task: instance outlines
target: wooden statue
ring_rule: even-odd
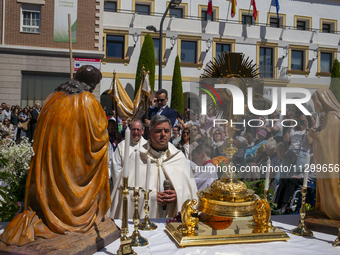
[[[74,232],[85,233],[94,226],[99,224],[110,206],[110,196],[108,176],[108,158],[107,150],[109,142],[107,130],[107,121],[104,111],[92,92],[100,81],[102,76],[99,70],[92,66],[87,65],[80,68],[73,79],[61,85],[45,100],[43,108],[40,113],[35,131],[33,147],[35,154],[32,158],[26,184],[25,203],[25,210],[11,221],[1,236],[0,240],[8,245],[15,245],[20,246],[34,241],[36,237],[50,238]]]
[[[340,139],[340,105],[331,90],[327,89],[320,89],[313,93],[312,97],[315,107],[318,112],[325,112],[326,115],[321,127],[321,131],[317,133],[313,141],[314,163],[318,166],[326,164],[328,171],[326,172],[317,172],[317,184],[316,211],[327,215],[331,220],[340,220],[340,174],[339,170],[340,158],[340,149],[339,145]],[[314,130],[311,132],[315,134]]]

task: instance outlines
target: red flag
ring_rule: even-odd
[[[251,4],[253,7],[253,16],[256,21],[257,18],[257,10],[255,0],[251,0]]]
[[[212,0],[209,0],[208,5],[207,12],[211,17],[212,15],[213,9]]]
[[[236,11],[237,1],[235,0],[231,0],[232,4],[231,13],[231,18],[235,18],[234,17],[236,13]]]

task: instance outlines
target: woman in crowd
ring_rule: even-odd
[[[2,124],[0,128],[2,132],[6,132],[6,133],[8,132],[9,133],[11,138],[14,138],[14,134],[15,134],[13,130],[13,125],[11,124],[9,119],[7,118],[5,118],[2,123]]]
[[[188,121],[184,123],[185,128],[186,127],[189,127],[195,124],[195,116],[193,111],[187,111],[186,116],[187,114]]]
[[[267,138],[272,137],[274,137],[275,141],[278,143],[282,141],[283,141],[283,127],[280,120],[280,116],[279,112],[276,112],[272,113],[269,119],[274,119],[273,124],[271,120],[270,123],[266,126],[261,128],[261,130],[263,130],[267,132]]]
[[[189,159],[189,152],[190,134],[190,129],[187,127],[182,130],[181,140],[178,143],[176,147],[183,152],[187,159]]]
[[[12,112],[11,119],[10,121],[13,126],[14,136],[14,140],[16,140],[17,136],[18,129],[19,117],[19,112],[18,108],[14,107],[14,111]]]
[[[214,119],[216,119],[216,116],[213,116],[213,109],[211,109],[210,111],[209,109],[208,115],[202,115],[200,119],[201,129],[202,133],[204,134],[207,130],[213,126]]]
[[[311,145],[313,141],[309,134],[309,131],[307,131],[311,125],[311,120],[309,115],[307,119],[306,115],[302,114],[298,117],[297,124],[298,124],[295,128],[290,127],[287,131],[284,137],[284,142],[291,142],[290,148],[288,149],[292,151],[297,155],[297,159],[295,163],[291,162],[296,165],[296,169],[301,172],[306,162],[306,160],[307,152],[311,149]]]
[[[198,113],[195,113],[194,116],[194,125],[200,126],[199,120],[199,116]]]
[[[26,108],[24,108],[22,112],[19,115],[19,121],[22,123],[24,123],[30,120],[31,117],[29,111],[26,106]],[[21,138],[25,136],[26,137],[30,137],[30,129],[26,130],[23,129],[23,128],[21,129],[20,138]]]
[[[205,139],[202,134],[201,131],[197,125],[193,125],[190,127],[191,137],[191,143],[196,142],[199,144],[203,144],[205,141]]]
[[[223,132],[222,133],[222,128],[219,128],[215,130],[213,134],[212,140],[212,142],[210,138],[210,144],[212,151],[212,158],[219,156],[221,156],[223,153],[223,148],[227,146],[227,140],[224,141],[222,138]]]

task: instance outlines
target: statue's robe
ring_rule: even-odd
[[[70,232],[86,232],[95,224],[99,224],[110,206],[110,195],[108,175],[108,154],[107,150],[109,141],[107,130],[107,120],[104,112],[100,104],[92,93],[86,92],[70,95],[60,91],[50,94],[44,103],[44,107],[40,113],[36,127],[33,147],[35,154],[32,158],[26,184],[25,201],[25,211],[14,218],[1,236],[1,240],[9,244],[20,245],[34,241],[35,236],[51,237],[55,234],[66,234]]]
[[[140,161],[139,186],[145,188],[146,186],[146,181],[147,159],[149,155],[151,159],[151,168],[149,189],[152,190],[149,195],[149,205],[150,209],[149,214],[149,218],[157,218],[172,217],[180,211],[183,203],[188,199],[197,199],[197,189],[195,181],[188,163],[183,153],[177,149],[170,143],[168,145],[168,149],[164,152],[157,152],[150,147],[148,142],[139,148],[140,154]],[[122,184],[123,171],[121,171],[115,184],[111,195],[112,199],[111,207],[108,214],[111,218],[118,219],[122,219],[122,199],[121,190],[118,189]],[[157,203],[157,191],[164,192],[163,185],[165,179],[170,180],[170,189],[175,190],[177,195],[176,201],[167,205],[166,210]],[[135,153],[130,154],[129,167],[129,186],[134,187],[135,185]],[[129,219],[133,218],[134,210],[134,202],[133,191],[131,190],[128,197],[128,217]],[[141,219],[145,217],[144,206],[145,201],[143,193],[141,192],[139,200],[139,214]]]
[[[340,139],[340,123],[339,112],[334,112],[330,111],[327,114],[323,122],[321,131],[316,136],[313,141],[314,159],[314,163],[317,165],[322,165],[326,164],[328,172],[323,172],[317,173],[317,185],[316,210],[326,215],[333,220],[340,220],[340,173],[339,169],[340,165],[340,149],[339,145]],[[332,164],[333,171],[331,172],[330,164]]]

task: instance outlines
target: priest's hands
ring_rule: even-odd
[[[173,203],[177,199],[177,195],[175,190],[167,190],[163,192],[158,192],[157,197],[158,204],[162,206]]]

